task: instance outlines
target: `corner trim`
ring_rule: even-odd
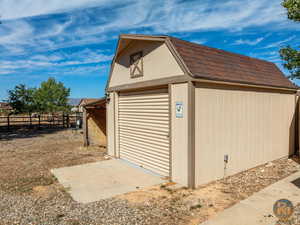
[[[170,182],[172,179],[172,160],[173,156],[172,152],[172,84],[168,84],[168,88],[169,102],[169,174]]]
[[[194,189],[195,187],[195,87],[193,82],[189,81],[188,84],[188,187]]]

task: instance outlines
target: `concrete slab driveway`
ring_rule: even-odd
[[[56,176],[58,180],[67,190],[71,195],[74,200],[83,203],[88,203],[115,196],[121,194],[134,191],[140,188],[159,184],[164,182],[162,178],[140,168],[137,168],[121,160],[114,159],[100,162],[86,164],[70,167],[55,169],[50,171]]]

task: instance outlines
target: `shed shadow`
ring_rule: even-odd
[[[294,180],[291,182],[293,184],[300,189],[300,178],[298,178]]]
[[[7,132],[0,132],[0,142],[3,141],[10,141],[16,139],[32,138],[42,136],[46,134],[51,134],[64,130],[71,129],[69,128],[54,128],[36,129],[29,129],[25,128],[23,129],[19,129]],[[81,132],[80,130],[79,132]]]

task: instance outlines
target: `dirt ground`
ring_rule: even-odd
[[[82,140],[80,132],[70,131],[72,130],[62,131],[48,130],[39,132],[27,130],[0,136],[0,189],[18,194],[26,192],[32,192],[34,187],[55,184],[56,182],[55,178],[52,175],[49,169],[75,165],[102,160],[105,153],[105,149],[86,149],[82,147]]]
[[[0,134],[0,225],[24,224],[41,225],[52,224],[72,225],[129,224],[159,224],[172,225],[176,224],[189,225],[197,225],[225,209],[269,185],[291,174],[300,170],[298,158],[281,159],[241,173],[200,187],[194,190],[184,188],[174,189],[172,183],[167,183],[97,202],[89,204],[80,204],[73,201],[65,190],[51,174],[50,169],[81,164],[95,161],[106,160],[104,148],[92,147],[87,149],[82,147],[82,133],[70,130],[62,131],[44,131],[34,132],[22,131],[8,135]]]
[[[183,188],[172,190],[172,184],[167,183],[164,185],[153,187],[148,189],[126,194],[118,197],[126,199],[133,204],[144,204],[148,202],[166,201],[173,201],[179,205],[182,203],[190,208],[191,213],[186,217],[183,224],[192,225],[196,225],[207,220],[215,215],[219,212],[247,198],[253,194],[274,183],[300,170],[299,159],[298,157],[292,157],[290,158],[280,159],[235,175],[201,186],[194,190]],[[298,206],[298,215],[300,211],[300,203]]]

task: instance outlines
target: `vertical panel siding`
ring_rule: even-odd
[[[120,158],[125,159],[164,176],[169,176],[169,163],[170,159],[169,150],[169,96],[167,92],[158,92],[160,93],[154,92],[139,94],[124,94],[119,96],[119,120],[118,124],[119,128],[119,138]]]
[[[198,85],[196,89],[195,103],[196,129],[195,127],[196,143],[196,184],[199,185],[217,179],[221,178],[225,175],[230,175],[288,155],[292,152],[293,148],[294,123],[295,99],[294,95],[290,94],[270,93],[244,89],[245,90],[237,89],[233,90],[222,88],[222,89],[202,87]],[[227,165],[227,169],[224,169],[224,155],[229,154],[229,161]]]

